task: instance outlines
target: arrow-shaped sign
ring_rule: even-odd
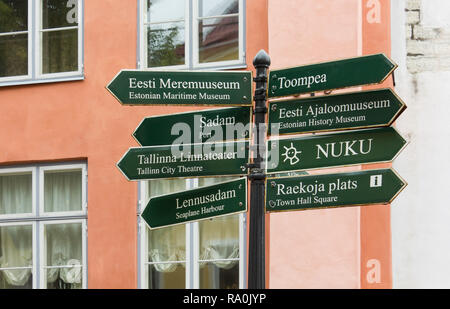
[[[172,225],[207,219],[220,216],[239,213],[247,211],[247,182],[246,177],[236,180],[176,193],[151,198],[141,216],[151,229],[165,227]]]
[[[391,169],[382,169],[378,170],[370,170],[346,173],[278,178],[268,178],[266,188],[266,202],[265,204],[266,212],[299,210],[351,206],[359,206],[377,204],[386,204],[391,203],[394,199],[406,186],[406,182],[402,179]]]
[[[178,140],[188,143],[198,143],[231,140],[249,139],[250,135],[251,107],[231,107],[229,108],[224,108],[198,111],[148,117],[143,120],[133,134],[137,141],[143,146],[169,145]]]
[[[117,99],[121,103],[125,105],[200,105],[241,106],[239,105],[251,106],[252,102],[252,72],[248,71],[211,71],[213,72],[199,71],[192,72],[186,71],[155,71],[121,70],[107,86],[107,88]]]
[[[117,166],[129,180],[139,180],[165,178],[183,178],[209,176],[246,175],[247,171],[246,165],[249,159],[248,152],[248,141],[237,141],[235,142],[225,142],[194,144],[141,147],[136,147],[130,148],[118,163]]]
[[[397,65],[383,54],[373,55],[315,64],[271,71],[269,76],[268,97],[278,97],[327,90],[344,88],[362,85],[381,83],[396,69]]]
[[[407,107],[398,96],[390,89],[377,90],[358,92],[328,96],[328,95],[303,99],[283,101],[277,101],[269,103],[269,125],[268,134],[273,135],[294,134],[311,132],[330,131],[383,126],[390,126]]]
[[[266,165],[267,173],[276,173],[289,171],[313,169],[329,167],[353,165],[368,163],[385,162],[391,162],[401,150],[405,147],[407,143],[393,127],[384,127],[382,128],[317,135],[295,138],[289,138],[277,140],[268,140],[268,147],[269,155],[266,160]]]

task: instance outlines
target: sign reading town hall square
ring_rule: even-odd
[[[323,134],[303,137],[267,141],[270,157],[266,167],[268,173],[277,173],[281,172],[341,166],[362,164],[366,163],[389,162],[393,160],[396,156],[406,145],[406,141],[400,136],[396,130],[391,127],[385,127],[373,129],[353,131],[342,133]],[[279,151],[280,156],[277,163],[272,157],[272,152],[277,153]]]
[[[151,198],[141,216],[150,228],[156,228],[206,219],[220,216],[233,214],[247,211],[247,182],[246,178],[241,178],[236,180],[176,193]]]
[[[182,178],[208,176],[243,175],[247,175],[248,151],[248,141],[238,141],[234,142],[224,142],[161,146],[137,147],[130,148],[118,163],[117,166],[129,180],[138,180],[168,178]]]
[[[375,204],[385,204],[389,203],[406,187],[406,183],[391,169],[381,169],[377,170],[370,170],[347,173],[316,175],[296,177],[272,178],[267,179],[265,212],[325,208],[331,207],[354,206],[359,206]]]
[[[232,71],[228,72],[218,71],[207,72],[203,71],[190,72],[184,71],[155,71],[121,70],[116,77],[108,84],[107,88],[123,105],[200,105],[241,106],[239,105],[251,106],[252,102],[252,72],[248,71]]]

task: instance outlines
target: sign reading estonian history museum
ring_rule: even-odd
[[[269,114],[268,119],[269,123],[268,134],[271,135],[273,130],[281,135],[286,134],[293,134],[310,132],[329,131],[382,126],[389,126],[407,107],[396,94],[390,89],[375,90],[335,95],[327,95],[303,99],[271,102],[269,106]]]
[[[268,149],[270,155],[266,164],[267,173],[278,173],[288,171],[304,170],[339,166],[354,165],[367,163],[388,162],[392,161],[401,150],[406,146],[406,142],[393,127],[384,127],[381,128],[326,134],[267,141]],[[274,154],[278,154],[278,161],[273,158]]]
[[[250,137],[251,107],[230,107],[215,109],[148,117],[143,120],[133,134],[137,141],[143,146],[169,145],[179,140],[187,139],[189,143],[197,143],[217,141],[249,139]],[[185,138],[184,134],[188,134]]]
[[[151,198],[141,216],[150,228],[158,228],[216,217],[226,215],[234,214],[247,211],[247,178],[240,178],[240,179],[221,183],[176,193],[169,194]]]
[[[248,71],[208,71],[153,71],[131,70],[121,70],[107,86],[107,88],[123,105],[198,105],[241,106],[239,105],[251,106],[252,102],[252,72]]]
[[[248,151],[249,141],[237,141],[233,142],[223,142],[192,144],[142,147],[131,147],[117,164],[118,167],[129,180],[138,180],[168,178],[183,178],[207,176],[247,175]]]
[[[271,71],[269,75],[268,97],[278,97],[326,90],[337,89],[355,86],[382,83],[394,70],[398,66],[383,54],[371,55],[303,66]]]
[[[359,206],[375,204],[386,204],[391,202],[406,186],[406,182],[401,179],[392,169],[381,169],[379,170],[371,170],[334,174],[317,175],[294,177],[272,178],[268,178],[266,188],[266,199],[265,206],[266,212],[298,210],[350,206]]]

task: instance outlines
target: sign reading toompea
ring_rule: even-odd
[[[151,198],[141,216],[150,228],[158,228],[216,217],[220,216],[233,214],[247,211],[247,181],[245,177],[240,179],[182,192],[155,197]]]
[[[252,102],[252,73],[243,71],[232,71],[228,72],[218,71],[207,72],[203,71],[194,72],[182,71],[155,71],[121,70],[108,85],[107,88],[123,105],[221,105],[219,106],[242,105],[251,106]]]
[[[392,169],[381,169],[335,174],[318,175],[295,177],[273,178],[268,178],[266,189],[266,212],[312,209],[347,206],[359,206],[375,204],[386,204],[391,202],[407,185]]]

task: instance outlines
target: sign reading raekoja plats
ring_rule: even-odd
[[[251,106],[252,102],[252,73],[249,71],[213,71],[209,72],[201,71],[154,71],[132,70],[121,70],[107,86],[107,88],[117,99],[121,103],[125,105],[208,105],[231,106]]]

